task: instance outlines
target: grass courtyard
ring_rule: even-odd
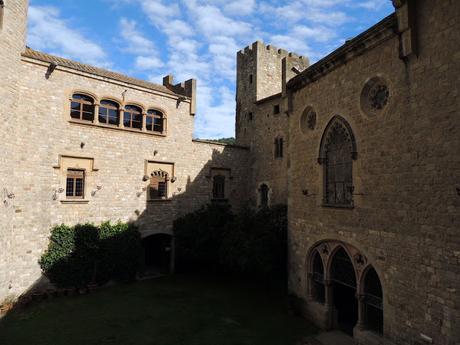
[[[287,314],[286,297],[281,291],[258,284],[236,281],[230,279],[177,275],[99,290],[87,295],[72,297],[62,297],[42,302],[23,310],[13,311],[0,321],[0,345],[62,345],[118,344],[127,345],[280,345],[295,345],[303,338],[315,332],[315,328],[302,319]]]

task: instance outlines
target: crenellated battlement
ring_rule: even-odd
[[[293,52],[290,52],[284,49],[278,48],[270,44],[266,45],[261,41],[257,41],[241,50],[237,53],[238,57],[254,57],[254,55],[257,51],[260,54],[267,52],[273,55],[277,54],[281,60],[283,57],[289,57],[293,59],[297,59],[301,62],[305,63],[307,61],[308,63],[308,58],[297,54]]]

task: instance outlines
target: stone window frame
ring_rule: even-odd
[[[299,128],[302,134],[307,134],[310,132],[315,130],[317,122],[317,117],[318,119],[317,113],[315,109],[312,105],[307,105],[304,109],[300,115],[299,122]]]
[[[169,176],[166,172],[162,172],[154,171],[150,177],[150,181],[148,187],[148,201],[161,200],[168,200],[168,186]],[[156,195],[151,192],[156,190]],[[160,175],[154,173],[164,173]]]
[[[233,177],[231,168],[224,167],[218,166],[213,166],[215,167],[210,167],[209,172],[205,177],[210,179],[210,197],[211,201],[216,202],[225,202],[229,200],[232,184]],[[216,175],[225,177],[224,194],[222,198],[216,198],[214,194],[214,184]]]
[[[167,137],[167,120],[168,116],[166,111],[161,107],[154,105],[146,107],[142,103],[130,100],[126,101],[122,101],[114,97],[109,96],[99,97],[95,94],[89,91],[80,89],[73,89],[69,94],[69,101],[67,104],[65,113],[67,114],[66,118],[69,123],[81,125],[91,125],[91,126],[107,128],[114,130],[120,130],[129,132],[140,133],[147,135],[151,135],[163,137]],[[71,103],[73,99],[73,95],[81,94],[94,100],[94,113],[92,121],[73,118],[70,116],[71,110]],[[106,100],[119,104],[119,125],[100,123],[99,120],[99,114],[100,100]],[[129,105],[133,105],[142,109],[142,129],[127,127],[124,126],[123,118],[125,107]],[[147,114],[144,109],[154,110],[163,114],[163,132],[147,130],[146,125],[146,120]]]
[[[85,200],[86,173],[85,169],[68,168],[66,174],[66,181],[65,196],[67,200]],[[81,180],[81,193],[77,193],[77,180]],[[69,180],[71,180],[72,186],[72,192],[73,193],[69,194]]]
[[[171,201],[174,196],[174,193],[171,194],[172,189],[171,184],[175,182],[177,178],[175,176],[175,163],[173,162],[150,160],[144,160],[144,166],[145,174],[143,180],[145,181],[149,181],[147,185],[143,190],[146,191],[146,202],[154,202]],[[152,198],[150,193],[150,189],[151,185],[159,187],[159,183],[164,183],[164,194],[157,197]],[[148,167],[153,165],[158,167],[151,171]],[[163,175],[157,174],[156,173],[161,172],[163,173]]]
[[[70,107],[69,111],[70,119],[74,121],[85,122],[89,122],[94,123],[96,116],[96,109],[97,99],[89,93],[83,92],[73,92],[70,98]],[[73,103],[79,104],[79,108],[78,110],[79,114],[79,118],[72,117],[72,112],[74,111],[73,107]],[[85,112],[87,114],[92,113],[92,119],[84,119]],[[85,105],[88,106],[88,105],[92,107],[92,112],[86,111],[84,109]]]
[[[102,98],[98,104],[97,120],[99,124],[106,126],[119,126],[121,122],[121,115],[120,117],[121,109],[121,103],[117,100],[106,97]],[[107,122],[105,122],[101,121],[100,115],[101,109],[115,110],[117,113],[117,123],[110,123],[110,117],[107,113]],[[110,104],[103,104],[103,102],[106,102]]]
[[[279,135],[275,137],[274,142],[274,158],[277,159],[283,159],[284,155],[284,137],[281,135]]]
[[[311,246],[306,255],[305,269],[306,277],[304,287],[306,291],[307,303],[315,303],[320,306],[328,316],[330,323],[328,328],[333,328],[334,306],[334,302],[332,268],[332,263],[336,253],[342,248],[348,255],[352,263],[355,275],[356,283],[356,297],[358,305],[358,320],[354,328],[360,332],[369,332],[379,339],[383,338],[385,333],[385,326],[384,313],[386,300],[385,297],[385,283],[381,278],[383,275],[376,265],[372,264],[368,257],[353,245],[339,240],[325,239],[317,242]],[[366,312],[366,294],[365,283],[367,275],[370,270],[374,270],[379,281],[382,292],[382,332],[380,333],[374,330],[369,327]],[[316,253],[319,253],[323,262],[324,272],[325,302],[323,303],[316,301],[314,293],[313,261]]]
[[[257,190],[257,204],[259,208],[265,208],[270,207],[271,201],[271,190],[270,186],[268,182],[261,182],[258,187]],[[262,194],[262,193],[266,193],[267,194]]]
[[[355,137],[352,128],[346,119],[339,115],[335,115],[330,120],[324,129],[320,144],[318,160],[318,163],[323,166],[323,190],[322,207],[348,208],[350,209],[354,208],[354,179],[353,177],[354,165],[353,161],[357,160],[357,146]],[[334,126],[340,126],[347,136],[350,147],[350,162],[351,166],[350,177],[351,186],[345,186],[345,188],[349,188],[350,198],[349,203],[337,203],[331,202],[328,198],[328,190],[329,186],[328,181],[327,147],[330,139],[330,133],[334,128]]]
[[[167,118],[165,112],[161,109],[157,107],[149,107],[146,113],[145,120],[145,127],[147,132],[149,132],[165,134],[167,130]],[[161,127],[161,131],[157,130],[155,130],[155,119],[159,119],[160,117],[162,121]],[[148,129],[147,119],[151,119],[152,123],[152,129]]]
[[[212,199],[218,201],[226,200],[226,179],[225,175],[219,173],[219,174],[213,176],[213,182]]]
[[[123,128],[128,128],[132,130],[142,130],[144,126],[144,117],[145,112],[143,107],[135,103],[130,102],[125,105],[124,105],[122,113],[123,113],[123,125],[122,123]],[[140,117],[140,121],[137,121],[133,120],[136,116]],[[135,127],[134,128],[133,123],[137,123],[135,122],[139,123],[139,127]],[[126,125],[128,116],[129,116],[129,125]]]

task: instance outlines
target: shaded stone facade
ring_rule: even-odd
[[[456,1],[420,1],[400,2],[397,12],[354,39],[288,82],[290,94],[289,213],[290,290],[304,301],[303,310],[307,317],[326,329],[340,327],[341,303],[345,297],[356,311],[356,320],[351,331],[360,344],[458,344],[460,337],[460,275],[459,254],[460,198],[457,190],[460,176],[460,105],[458,96],[460,68],[460,4]],[[332,149],[340,137],[340,128],[332,139],[327,138],[327,128],[338,114],[347,125],[341,163],[351,162],[352,184],[343,191],[351,196],[350,202],[326,187],[326,183],[333,181],[338,191],[347,180],[346,169],[329,165],[335,156]],[[369,297],[363,284],[368,266],[376,270],[382,289],[383,329],[381,334],[370,326],[372,320],[366,313],[366,304]],[[335,291],[342,282],[331,266],[334,256],[334,248],[344,248],[350,259],[355,273],[355,282],[347,283],[355,290],[356,298],[338,296]],[[302,116],[307,108],[315,109],[316,125],[313,130],[302,130]],[[320,252],[324,270],[312,270],[312,253]],[[319,279],[323,285],[325,298],[311,290]],[[339,202],[334,206],[327,197],[332,195]]]

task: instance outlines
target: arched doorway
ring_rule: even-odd
[[[379,334],[383,334],[383,296],[381,283],[376,271],[372,266],[367,271],[364,277],[364,293],[365,315],[365,328],[371,331],[375,332]]]
[[[142,239],[142,243],[144,250],[145,265],[145,269],[146,273],[160,273],[165,274],[171,272],[172,248],[172,235],[166,234],[155,234],[146,237]]]
[[[312,282],[313,282],[312,290],[313,297],[317,302],[321,303],[325,303],[325,297],[324,274],[324,268],[322,260],[319,252],[315,250],[313,258],[313,278]]]
[[[333,284],[333,300],[335,308],[337,312],[337,327],[344,332],[350,335],[353,335],[353,329],[358,320],[358,302],[356,298],[356,290],[357,288],[355,270],[352,262],[349,256],[342,246],[339,248],[333,256],[331,266],[331,277]]]

